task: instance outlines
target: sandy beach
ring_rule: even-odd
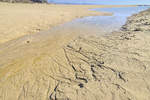
[[[149,34],[150,30],[149,25],[150,25],[149,21],[150,15],[149,10],[131,16],[121,30],[106,36],[90,36],[75,34],[71,30],[62,32],[58,31],[52,35],[49,31],[45,31],[65,22],[78,18],[86,16],[95,16],[100,15],[104,16],[111,15],[111,13],[90,11],[89,8],[110,7],[124,7],[122,6],[111,6],[89,5],[76,5],[32,4],[19,4],[0,3],[0,18],[2,19],[0,22],[0,100],[99,100],[100,97],[103,100],[149,100],[150,98],[149,91],[150,93],[150,79],[149,75],[150,67],[149,69],[150,64],[149,60],[150,50],[149,46],[150,40]],[[45,30],[44,34],[39,32]]]

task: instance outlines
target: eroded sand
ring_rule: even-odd
[[[65,56],[70,67],[72,68],[73,72],[69,72],[69,74],[60,73],[56,78],[63,76],[63,79],[59,79],[57,84],[55,88],[50,97],[54,99],[58,99],[63,98],[73,100],[150,100],[150,9],[134,15],[128,19],[127,23],[123,26],[121,30],[117,32],[113,32],[111,35],[98,37],[92,36],[82,36],[77,39],[66,46],[64,50]],[[57,63],[59,64],[59,59]]]

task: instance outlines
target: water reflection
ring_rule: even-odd
[[[111,12],[115,15],[111,16],[95,16],[87,17],[79,19],[74,20],[71,22],[64,24],[66,27],[74,29],[83,30],[94,30],[98,32],[110,32],[118,30],[124,23],[125,25],[125,23],[127,19],[127,17],[131,16],[131,15],[147,9],[150,7],[148,6],[138,6],[136,7],[128,7],[112,8],[101,8],[91,9],[93,10],[107,12]],[[91,33],[93,33],[92,31]]]

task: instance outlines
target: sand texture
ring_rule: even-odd
[[[122,28],[119,32],[114,32],[110,35],[106,36],[96,37],[90,36],[80,37],[69,44],[64,48],[64,52],[68,63],[72,69],[74,73],[70,72],[66,74],[62,74],[57,77],[63,76],[64,81],[59,79],[57,84],[54,90],[50,96],[51,99],[74,100],[150,100],[150,8],[149,10],[141,12],[130,17],[129,17],[127,22]]]
[[[114,32],[110,35],[104,36],[92,36],[76,35],[71,32],[64,31],[64,35],[59,31],[54,34],[46,33],[45,34],[39,33],[30,35],[30,39],[28,42],[28,35],[17,39],[15,39],[18,33],[12,32],[13,36],[16,35],[15,37],[4,43],[4,41],[0,46],[0,100],[149,100],[150,98],[150,40],[150,10],[147,10],[135,15],[131,16],[119,32]],[[64,15],[66,19],[71,14],[78,16],[79,10],[76,4],[74,10],[66,9],[73,6],[71,6],[60,5],[64,7],[58,9],[63,10],[63,13],[70,13]],[[88,6],[84,6],[82,11],[86,13],[80,13],[79,16],[97,15],[97,12],[93,12],[89,11],[89,13],[85,12]],[[76,17],[72,15],[66,22]],[[59,5],[51,5],[54,7]],[[17,26],[17,18],[15,24]],[[76,11],[76,14],[71,12]],[[36,8],[37,4],[36,6],[31,6]],[[57,25],[60,22],[56,22]],[[5,27],[0,27],[1,28],[7,28]],[[0,37],[3,39],[5,37]],[[7,34],[11,34],[9,33],[4,33]],[[22,36],[26,34],[24,33]]]

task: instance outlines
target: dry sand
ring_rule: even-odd
[[[2,35],[8,38],[0,37],[5,40],[2,41],[0,47],[0,100],[100,100],[150,100],[150,79],[149,75],[150,67],[149,69],[150,63],[149,59],[150,53],[150,45],[149,24],[150,14],[148,10],[137,15],[132,16],[120,32],[115,32],[111,35],[98,37],[92,36],[81,36],[77,38],[70,29],[70,31],[56,32],[55,34],[45,33],[31,34],[29,41],[27,35],[29,30],[34,30],[39,28],[38,24],[41,24],[40,30],[44,30],[54,26],[61,23],[74,19],[74,18],[92,15],[106,15],[103,13],[93,12],[86,9],[98,7],[100,6],[84,6],[76,5],[72,6],[60,5],[22,4],[13,4],[1,3],[0,15],[5,16],[1,18],[8,22],[4,24],[1,28],[4,32],[14,26],[15,28],[20,27],[16,25],[22,25],[30,28],[26,30],[21,28],[16,29],[19,32],[26,32],[21,35],[14,31],[6,33]],[[21,21],[27,16],[27,21]],[[8,16],[12,16],[13,20],[10,20]],[[29,24],[30,20],[36,23]],[[31,32],[32,33],[36,33],[38,30]],[[41,21],[46,21],[46,25]],[[32,25],[36,27],[31,28]],[[11,24],[12,21],[15,23]]]

